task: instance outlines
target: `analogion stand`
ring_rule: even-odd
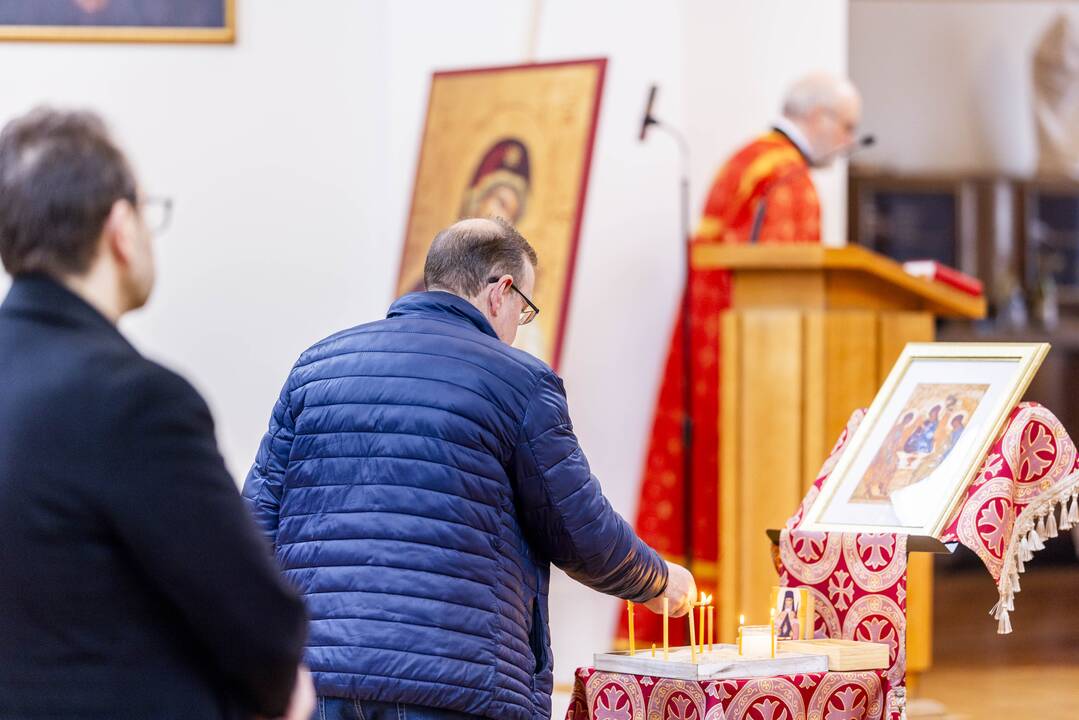
[[[916,634],[921,630],[927,632],[931,631],[932,613],[932,596],[908,592],[907,599],[907,656],[908,660],[906,684],[909,690],[917,687],[919,672],[911,672],[910,657],[920,657],[926,661],[925,665],[919,666],[918,670],[923,670],[927,668],[931,652],[931,645],[928,636]],[[908,584],[911,569],[915,567],[926,568],[929,574],[932,569],[932,554],[952,554],[959,543],[945,543],[932,536],[910,535],[905,537],[908,559]],[[778,545],[781,533],[780,529],[767,529],[766,534],[773,545]],[[914,559],[919,557],[919,562],[915,564]]]

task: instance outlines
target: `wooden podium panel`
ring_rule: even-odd
[[[750,622],[763,622],[775,574],[765,530],[782,526],[801,501],[854,409],[868,406],[906,343],[933,341],[935,315],[978,317],[985,314],[985,301],[904,273],[898,264],[862,248],[825,248],[818,246],[741,246],[702,246],[694,250],[693,263],[698,268],[728,268],[731,272],[732,306],[721,319],[721,377],[718,625],[722,641],[732,641],[739,614],[746,613]],[[908,668],[914,674],[929,667],[931,655],[932,558],[913,554],[908,571]]]

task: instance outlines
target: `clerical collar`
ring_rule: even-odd
[[[803,156],[808,164],[813,165],[814,161],[808,140],[796,124],[784,117],[781,117],[772,123],[773,128],[788,138]]]

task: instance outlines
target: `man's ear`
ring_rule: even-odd
[[[489,297],[490,308],[492,316],[496,316],[510,291],[509,288],[513,278],[507,275],[503,275],[499,280],[499,282],[491,285]]]
[[[487,289],[487,301],[489,311],[492,317],[496,317],[500,310],[502,301],[502,295],[499,284],[490,284]]]
[[[136,252],[137,232],[137,218],[135,209],[128,199],[120,199],[114,202],[103,226],[101,246],[103,251],[109,253],[121,266],[129,266],[132,262]]]

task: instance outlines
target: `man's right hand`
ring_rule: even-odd
[[[658,614],[662,614],[664,597],[669,600],[669,612],[671,617],[680,617],[691,611],[693,604],[698,598],[695,581],[691,573],[686,568],[667,561],[668,571],[668,579],[666,587],[662,594],[643,604],[651,611]]]

